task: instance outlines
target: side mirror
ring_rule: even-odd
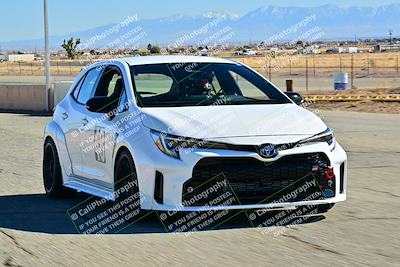
[[[107,113],[113,110],[113,105],[111,105],[110,100],[108,97],[104,97],[103,96],[99,97],[95,97],[88,100],[86,104],[86,107],[89,111],[97,113]]]
[[[294,102],[298,105],[300,105],[304,102],[304,98],[300,93],[294,92],[285,92],[286,95]]]

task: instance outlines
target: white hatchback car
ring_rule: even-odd
[[[73,189],[111,200],[123,195],[140,195],[140,208],[146,210],[173,210],[188,211],[234,209],[271,209],[294,208],[305,205],[320,205],[325,211],[335,203],[346,200],[347,155],[336,141],[332,130],[325,125],[318,116],[300,106],[303,97],[295,93],[284,93],[262,76],[243,64],[231,60],[205,57],[183,56],[152,56],[128,58],[95,63],[80,73],[66,96],[55,108],[53,120],[45,127],[43,171],[45,191],[51,197],[61,197]],[[234,197],[234,201],[222,202],[227,193]]]

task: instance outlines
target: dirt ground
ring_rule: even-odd
[[[400,114],[400,102],[385,102],[371,101],[367,100],[365,101],[339,102],[331,102],[327,101],[321,102],[316,103],[309,106],[310,109],[331,110],[364,112],[371,113],[381,113],[396,114]]]
[[[340,91],[328,90],[330,91],[322,90],[315,90],[311,92],[300,91],[305,95],[364,95],[362,96],[369,95],[380,95],[395,94],[399,94],[400,96],[400,87],[398,88],[387,88],[367,89],[351,89]]]
[[[341,102],[335,101],[322,101],[306,106],[311,109],[330,110],[351,111],[373,113],[381,113],[396,114],[400,114],[400,102],[389,102],[365,100],[359,101],[345,101]],[[344,95],[342,96],[351,95],[361,95],[365,96],[372,95],[379,95],[396,94],[400,95],[400,88],[394,88],[392,89],[352,89],[344,91],[314,91],[310,93],[301,92],[305,95]]]

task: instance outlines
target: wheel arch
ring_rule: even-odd
[[[128,146],[123,145],[119,147],[117,151],[116,155],[114,159],[114,170],[116,166],[115,165],[117,164],[115,164],[118,158],[123,151],[125,151],[131,154],[132,158],[133,158],[132,154],[128,148],[126,147]]]
[[[137,181],[140,193],[143,198],[141,201],[141,207],[144,209],[151,209],[153,205],[152,197],[154,188],[153,187],[154,179],[151,179],[152,175],[151,170],[146,166],[146,162],[143,161],[143,156],[141,153],[140,147],[129,139],[117,139],[116,145],[114,149],[113,164],[112,168],[115,170],[115,166],[119,155],[125,148],[130,154],[133,160],[135,166],[136,172]]]
[[[44,144],[49,141],[51,140],[52,141],[55,143],[55,142],[54,138],[50,135],[46,135],[48,136],[45,136]]]
[[[135,168],[136,169],[135,159],[133,154],[131,150],[127,145],[123,144],[121,144],[116,150],[115,156],[113,161],[113,165],[114,181],[114,188],[115,186],[115,175],[116,163],[121,153],[125,151],[129,153],[132,158]],[[138,182],[139,184],[139,181]]]
[[[43,140],[43,144],[50,138],[52,139],[55,145],[62,169],[64,182],[65,182],[65,175],[70,176],[72,173],[72,163],[69,157],[69,154],[66,142],[65,136],[60,126],[53,120],[47,124],[45,128]]]

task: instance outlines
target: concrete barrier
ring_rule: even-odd
[[[46,104],[46,94],[45,85],[41,85],[16,83],[8,84],[0,84],[0,111],[21,112],[34,112],[39,113],[46,112],[47,109]],[[51,111],[53,107],[59,103],[65,96],[74,81],[62,81],[53,83],[49,95],[49,110]]]
[[[46,112],[47,109],[46,104],[46,91],[44,85],[20,84],[4,84],[0,86],[0,110],[6,111],[10,111],[39,112]],[[48,107],[51,109],[53,105],[51,100]],[[52,99],[52,95],[51,95],[49,99]]]
[[[53,87],[54,89],[54,106],[56,105],[63,99],[73,83],[73,81],[58,81],[56,82],[55,82]]]

